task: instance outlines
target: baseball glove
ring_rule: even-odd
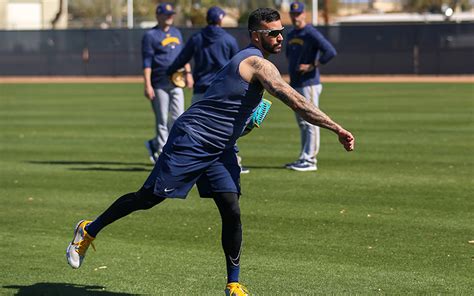
[[[267,115],[269,111],[272,104],[272,102],[268,100],[262,98],[261,102],[259,104],[251,116],[249,121],[246,126],[243,132],[242,131],[242,136],[246,135],[252,131],[255,127],[259,128]]]
[[[177,87],[183,88],[187,85],[186,84],[184,77],[184,69],[180,69],[172,74],[171,77],[171,82]]]

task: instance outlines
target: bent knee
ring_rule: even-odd
[[[166,198],[160,197],[155,195],[153,191],[153,187],[149,188],[143,188],[143,186],[140,190],[135,193],[135,196],[139,205],[140,209],[149,209],[163,201]]]
[[[237,226],[241,225],[241,219],[240,208],[236,208],[238,209],[233,209],[227,212],[222,218],[224,224],[230,225]]]

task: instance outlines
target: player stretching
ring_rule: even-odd
[[[265,59],[269,54],[280,53],[283,39],[280,17],[278,11],[268,8],[254,10],[250,15],[248,22],[251,44],[232,58],[230,62],[219,72],[202,100],[192,105],[174,124],[167,142],[152,171],[142,187],[136,192],[129,193],[119,198],[104,212],[93,221],[80,221],[76,227],[73,240],[67,248],[67,261],[74,268],[79,268],[83,262],[88,247],[100,231],[109,224],[137,210],[148,209],[170,198],[185,198],[192,187],[196,182],[201,197],[211,197],[216,204],[222,219],[222,244],[227,266],[227,285],[225,289],[226,295],[248,295],[247,291],[239,282],[242,230],[239,200],[240,192],[239,177],[239,168],[234,150],[235,141],[241,136],[248,120],[260,102],[264,89],[281,100],[305,119],[311,123],[333,131],[347,151],[352,151],[354,147],[354,137],[292,88],[282,79],[276,67]]]

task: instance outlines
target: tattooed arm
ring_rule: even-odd
[[[269,93],[282,101],[301,116],[305,120],[310,123],[330,130],[334,132],[338,135],[340,141],[348,152],[354,150],[354,138],[351,133],[347,131],[334,121],[327,115],[314,105],[307,100],[287,83],[282,78],[277,68],[270,62],[262,58],[256,56],[252,56],[242,61],[239,70],[242,77],[247,81],[253,81],[258,80]]]

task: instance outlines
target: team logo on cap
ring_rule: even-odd
[[[293,10],[297,10],[299,8],[299,4],[296,2],[292,4],[292,8]]]
[[[169,4],[168,3],[165,7],[166,10],[168,11],[172,11],[172,6]]]

